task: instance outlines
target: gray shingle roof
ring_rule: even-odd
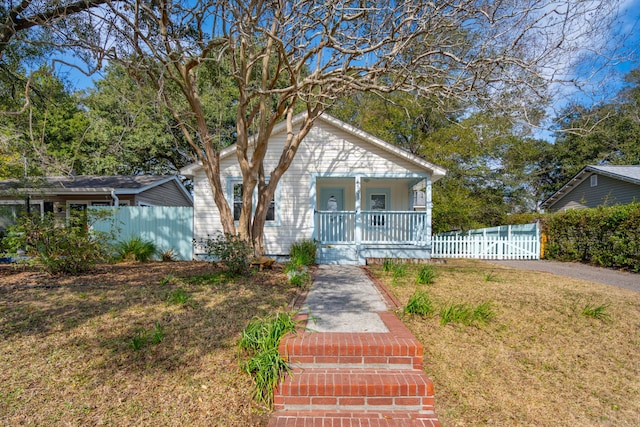
[[[105,176],[94,176],[87,175],[83,176],[66,176],[34,178],[34,183],[27,186],[27,187],[54,192],[57,190],[75,190],[79,191],[112,190],[138,190],[161,182],[170,180],[173,176],[149,175]],[[20,180],[6,180],[0,182],[0,191],[13,190],[26,187]]]

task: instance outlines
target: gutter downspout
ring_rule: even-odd
[[[119,199],[116,194],[115,190],[111,190],[111,197],[112,197],[114,202],[114,206],[117,207],[119,206]]]

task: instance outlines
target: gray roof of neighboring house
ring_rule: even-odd
[[[10,180],[0,181],[0,192],[6,192],[12,190],[31,190],[50,193],[85,192],[106,192],[115,191],[120,194],[124,194],[128,193],[135,194],[178,178],[176,176],[148,175],[99,176],[84,175],[82,176],[34,177],[26,186],[22,180]]]
[[[585,167],[560,189],[544,201],[540,206],[545,209],[548,208],[556,203],[577,186],[590,176],[595,173],[635,184],[640,185],[640,165],[614,166],[600,166],[590,165]]]

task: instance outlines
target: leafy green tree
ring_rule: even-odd
[[[456,229],[468,229],[501,224],[510,213],[534,210],[542,196],[538,175],[542,157],[550,144],[527,136],[523,129],[515,128],[509,117],[487,114],[476,114],[462,119],[454,111],[461,110],[460,106],[450,106],[450,114],[445,114],[426,99],[417,99],[409,94],[393,93],[383,97],[370,94],[360,94],[345,100],[340,100],[332,110],[332,114],[386,140],[447,168],[448,175],[434,184],[433,198],[434,232]]]
[[[610,47],[610,40],[598,35],[608,32],[617,15],[617,0],[590,2],[535,0],[512,3],[465,0],[460,2],[338,2],[295,0],[286,2],[219,0],[196,2],[184,0],[162,0],[150,2],[135,0],[99,0],[82,2],[88,7],[102,7],[99,13],[73,15],[75,20],[42,20],[52,36],[90,58],[123,64],[131,77],[142,77],[157,93],[206,171],[224,231],[255,242],[257,252],[263,251],[263,229],[268,209],[279,181],[295,157],[297,149],[318,116],[340,98],[362,92],[387,94],[397,90],[439,101],[438,108],[453,99],[483,111],[491,106],[511,110],[515,104],[526,109],[535,100],[545,100],[547,84],[569,73],[578,60],[583,60],[582,40],[588,35],[593,44],[591,52],[598,52],[597,40]],[[219,158],[221,138],[209,118],[200,85],[210,63],[222,63],[235,84],[236,155],[243,177],[243,207],[237,229],[220,180]],[[284,120],[290,128],[279,163],[271,170],[264,169],[264,159],[273,127]],[[292,125],[293,114],[301,109],[307,113],[301,125]],[[71,9],[71,3],[58,0],[54,3]],[[258,194],[256,207],[251,199],[255,188]],[[25,6],[40,4],[27,0]],[[598,20],[586,19],[598,15]]]
[[[630,72],[625,79],[628,85],[617,94],[616,101],[588,107],[574,106],[558,120],[558,130],[554,147],[550,154],[555,162],[556,168],[549,170],[545,178],[546,184],[546,196],[557,190],[586,165],[636,165],[640,163],[640,68]]]
[[[82,103],[87,109],[87,115],[91,124],[87,131],[84,143],[80,148],[82,159],[76,169],[83,174],[104,174],[108,175],[148,173],[163,174],[175,174],[180,168],[193,161],[193,155],[174,119],[168,113],[158,101],[157,93],[143,81],[137,81],[132,78],[118,65],[109,65],[106,70],[104,77],[96,81],[93,88],[88,89],[82,98]]]
[[[16,96],[5,103],[8,112],[23,105],[22,111],[0,115],[0,128],[4,150],[20,156],[26,163],[24,175],[66,175],[73,171],[80,155],[79,148],[83,144],[84,135],[89,125],[85,112],[79,106],[79,100],[50,67],[42,67],[31,74],[30,82],[23,93],[18,91],[15,85],[7,85],[0,88],[4,93],[13,92]]]

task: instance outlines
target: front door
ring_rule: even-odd
[[[319,241],[324,242],[329,241],[336,242],[344,241],[346,237],[346,231],[344,214],[339,213],[344,210],[344,188],[335,187],[333,188],[321,188],[320,193],[319,204],[316,210],[326,212],[333,212],[330,214],[323,214],[321,219],[322,223],[319,226]]]

